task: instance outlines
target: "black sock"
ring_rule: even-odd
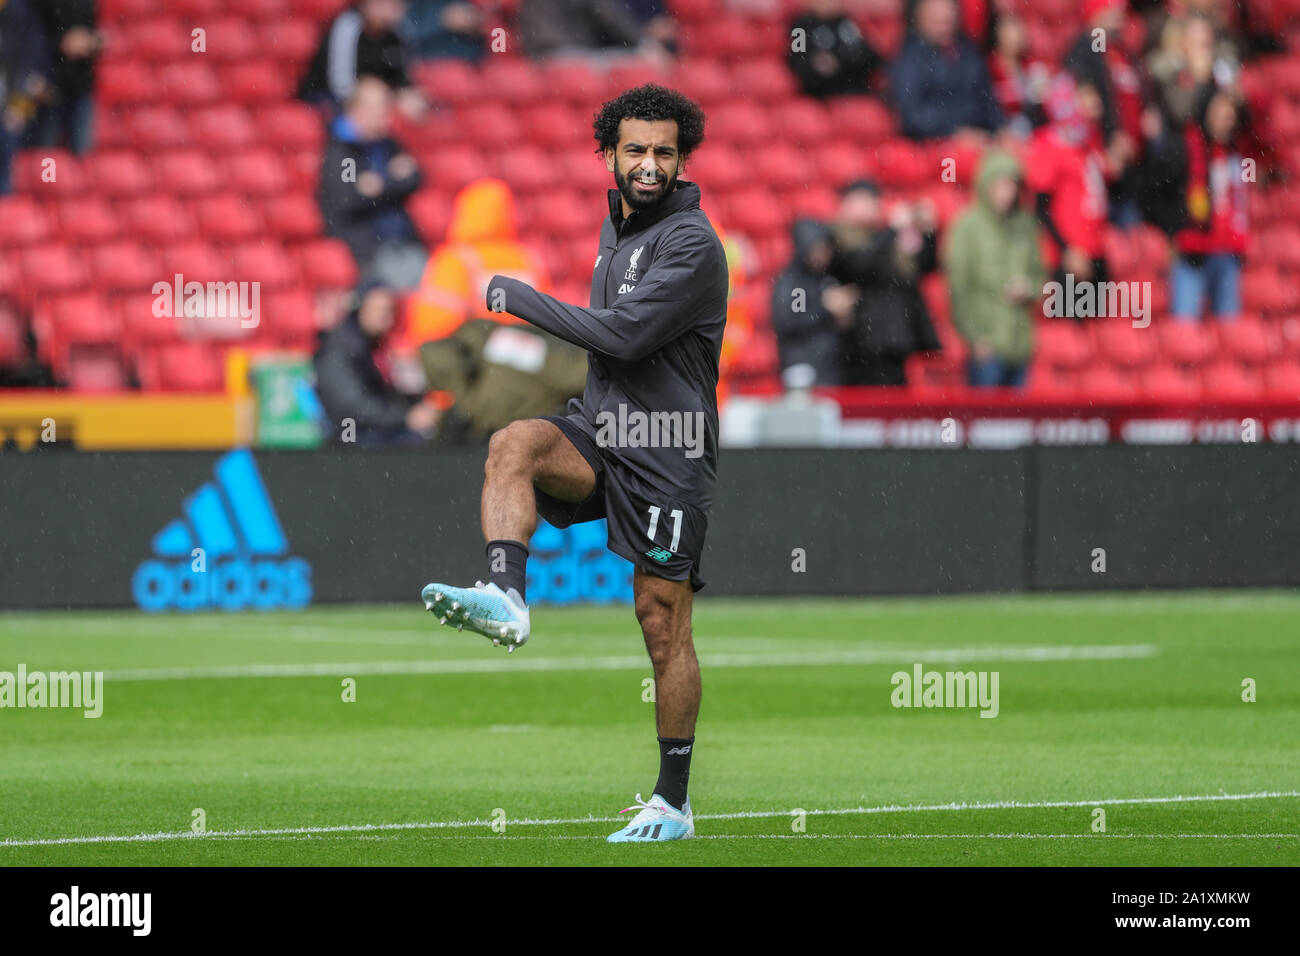
[[[489,560],[489,581],[496,584],[504,591],[514,588],[519,595],[521,601],[526,601],[526,565],[529,554],[527,547],[523,543],[512,540],[500,539],[489,541],[486,546],[486,553]]]
[[[658,794],[673,807],[679,810],[684,808],[687,798],[687,791],[694,738],[682,739],[658,737],[661,754],[660,774],[654,792]]]

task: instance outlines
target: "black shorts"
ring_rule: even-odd
[[[608,548],[647,574],[671,580],[690,580],[695,592],[706,586],[700,575],[700,565],[707,528],[707,515],[702,509],[651,488],[611,457],[607,458],[592,437],[567,416],[539,416],[543,420],[554,423],[591,466],[596,476],[595,490],[586,500],[576,503],[564,501],[535,488],[538,514],[558,529],[603,518],[607,520]]]

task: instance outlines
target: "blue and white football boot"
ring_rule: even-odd
[[[509,592],[503,591],[494,583],[485,584],[479,580],[473,588],[464,588],[434,583],[429,584],[421,591],[426,608],[436,615],[442,624],[475,631],[491,640],[494,646],[506,646],[509,653],[526,643],[530,634],[530,617],[528,608],[519,598],[513,587]]]
[[[696,835],[688,797],[683,809],[679,811],[671,806],[659,794],[654,794],[648,803],[644,802],[638,792],[635,805],[619,812],[626,813],[640,808],[640,812],[622,829],[610,835],[606,840],[611,843],[632,842],[657,842],[692,838]]]

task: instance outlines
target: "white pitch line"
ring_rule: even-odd
[[[642,655],[594,657],[527,657],[429,661],[425,660],[300,663],[111,670],[103,673],[106,680],[125,681],[179,680],[271,677],[290,678],[324,676],[405,675],[565,671],[647,670],[649,660]],[[1133,645],[1071,645],[1028,647],[1014,645],[925,649],[864,649],[853,651],[759,654],[733,653],[701,653],[700,665],[709,668],[776,667],[895,663],[955,663],[971,661],[1036,662],[1149,658],[1160,652],[1154,644]]]
[[[190,831],[17,840],[11,839],[0,841],[0,848],[9,847],[93,844],[102,843],[137,843],[217,837],[267,837],[307,834],[360,833],[413,830],[465,829],[491,827],[496,821],[489,819],[276,828],[249,830],[209,831],[200,835]],[[1078,801],[1001,801],[977,803],[964,802],[928,805],[901,805],[811,810],[805,811],[806,816],[862,815],[888,813],[1006,809],[1028,809],[1233,801],[1300,797],[1300,790],[1286,791],[1267,791],[1238,794],[1181,795],[1164,797],[1114,798]],[[507,826],[550,826],[620,822],[624,818],[587,816],[579,818],[506,820]],[[695,815],[696,820],[727,820],[792,817],[791,810],[775,810]]]
[[[1213,834],[1182,833],[1178,834],[1074,833],[1058,834],[1006,833],[926,834],[911,833],[891,834],[696,834],[694,840],[800,840],[809,839],[832,840],[985,839],[1102,839],[1233,839],[1300,839],[1300,834],[1269,833]],[[604,841],[604,836],[553,835],[477,834],[456,836],[425,834],[420,839],[447,840],[454,839],[534,841]],[[317,838],[316,834],[267,837],[241,836],[213,837],[226,842],[257,840],[301,841]],[[397,835],[366,835],[353,838],[371,840],[396,840]]]

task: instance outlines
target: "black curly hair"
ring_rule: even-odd
[[[620,122],[624,119],[636,119],[649,121],[676,120],[678,131],[678,152],[685,159],[700,145],[704,137],[705,115],[699,106],[680,92],[651,83],[629,90],[603,104],[593,120],[594,135],[598,144],[597,152],[617,148]]]

